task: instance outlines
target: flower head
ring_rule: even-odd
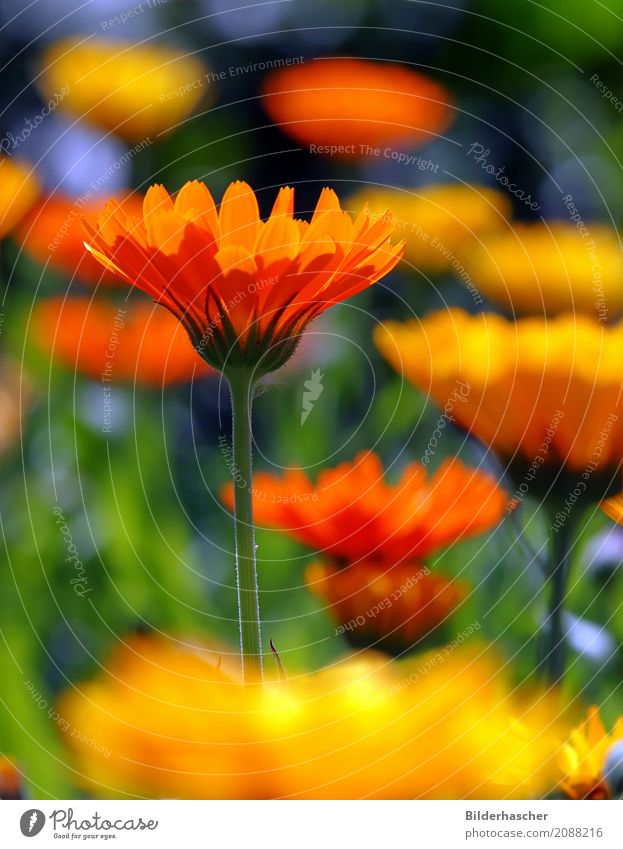
[[[357,212],[367,203],[369,216],[375,221],[383,216],[386,209],[392,209],[391,222],[406,241],[405,258],[419,270],[431,273],[454,272],[460,276],[459,266],[463,266],[466,249],[485,235],[502,227],[511,211],[510,201],[503,193],[485,187],[465,184],[433,185],[407,190],[367,188],[355,196],[349,205]],[[474,277],[476,287],[478,278]]]
[[[39,201],[22,222],[16,233],[16,237],[27,252],[42,265],[48,263],[60,273],[71,279],[77,277],[80,281],[92,286],[103,284],[119,285],[119,277],[104,268],[85,248],[82,218],[94,224],[103,212],[105,201],[78,199],[56,193]],[[121,201],[122,208],[127,215],[140,215],[142,211],[142,196],[131,195]]]
[[[103,300],[91,301],[85,298],[58,298],[38,301],[33,316],[33,334],[37,345],[51,353],[54,358],[72,370],[81,372],[93,379],[100,380],[105,376],[112,382],[121,381],[143,384],[156,388],[168,384],[186,382],[210,372],[210,367],[197,358],[184,330],[170,313],[147,302],[131,302],[122,306]]]
[[[66,737],[77,779],[98,797],[137,795],[153,798],[298,798],[302,799],[425,798],[526,798],[545,793],[555,784],[555,707],[542,700],[522,699],[509,688],[492,661],[457,648],[442,664],[435,664],[434,657],[421,656],[408,663],[393,663],[379,655],[358,656],[319,672],[289,679],[286,686],[276,682],[243,686],[234,682],[207,651],[145,636],[128,642],[94,681],[73,688],[64,696],[58,709],[69,725]]]
[[[609,774],[610,755],[618,744],[623,744],[623,717],[617,720],[611,734],[607,733],[596,707],[592,707],[585,722],[580,726],[574,729],[567,745],[563,748],[560,759],[560,766],[563,776],[560,786],[564,793],[571,799],[608,799],[619,795],[623,788],[623,751],[620,758],[617,787],[613,788],[613,776]]]
[[[546,467],[557,474],[562,467],[573,471],[574,486],[579,479],[582,492],[594,492],[598,500],[611,487],[623,454],[623,399],[621,395],[621,364],[623,356],[623,324],[608,327],[582,316],[564,315],[551,320],[528,318],[514,322],[493,314],[470,315],[462,310],[454,309],[429,315],[422,321],[390,322],[376,329],[375,338],[378,348],[395,369],[442,407],[461,380],[471,386],[463,404],[454,404],[453,415],[458,423],[485,443],[493,447],[505,461],[532,469],[530,489],[544,479]]]
[[[40,185],[33,168],[25,162],[0,155],[0,238],[2,238],[13,230],[35,202],[40,192]]]
[[[56,103],[56,109],[111,130],[131,140],[151,141],[151,135],[173,128],[191,113],[206,90],[204,85],[206,70],[200,59],[173,50],[160,44],[138,44],[102,38],[70,37],[54,43],[43,55],[41,61],[42,70],[38,82],[44,97]]]
[[[306,325],[322,311],[366,288],[389,272],[398,263],[404,245],[390,245],[389,236],[393,228],[382,222],[372,223],[363,211],[354,222],[341,208],[335,192],[324,188],[310,223],[294,218],[294,190],[281,188],[268,221],[261,221],[254,191],[244,182],[235,182],[228,187],[218,210],[206,185],[196,181],[187,183],[173,201],[162,186],[151,186],[145,197],[142,218],[130,217],[109,201],[95,231],[87,225],[89,251],[106,266],[162,303],[184,324],[196,349],[210,364],[220,369],[254,367],[259,375],[277,369],[291,356]]]
[[[620,284],[623,274],[623,247],[617,231],[598,224],[590,224],[584,235],[574,224],[554,223],[517,224],[513,227],[494,231],[472,246],[465,262],[466,269],[480,291],[493,302],[515,314],[542,314],[553,315],[565,312],[580,312],[604,320],[610,315],[620,313],[623,308],[623,289]]]
[[[340,633],[353,645],[368,646],[401,653],[410,648],[421,639],[446,622],[467,595],[469,585],[464,581],[451,579],[433,572],[416,563],[399,563],[391,567],[371,560],[362,560],[343,568],[317,561],[307,568],[305,578],[310,591],[327,605]]]
[[[408,464],[396,484],[386,483],[381,461],[374,453],[359,454],[354,460],[320,472],[315,487],[302,470],[287,471],[281,479],[269,473],[256,473],[254,481],[254,511],[257,522],[276,528],[342,566],[366,559],[392,566],[398,563],[419,559],[462,538],[492,529],[502,516],[506,499],[503,491],[490,476],[465,466],[458,460],[445,461],[436,472],[429,476],[426,467],[418,463]],[[230,506],[233,502],[233,487],[230,483],[222,492],[223,498]]]
[[[326,59],[275,71],[266,78],[263,93],[264,105],[274,123],[299,142],[310,145],[311,152],[358,156],[375,155],[374,149],[382,145],[404,143],[411,147],[431,140],[446,129],[452,121],[448,95],[444,88],[423,75],[394,64],[339,58]]]

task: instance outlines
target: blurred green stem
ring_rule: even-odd
[[[253,668],[262,674],[262,654],[261,629],[256,561],[256,552],[253,517],[252,490],[252,456],[251,411],[254,383],[254,379],[250,369],[229,369],[226,376],[230,387],[232,402],[233,432],[233,457],[236,569],[243,680]]]
[[[541,644],[542,650],[540,666],[541,674],[548,684],[553,685],[560,684],[564,678],[566,661],[566,645],[564,621],[564,607],[570,570],[572,550],[576,526],[576,521],[570,513],[559,528],[555,529],[552,524],[549,568],[546,573],[546,586],[550,593],[547,616],[544,624]],[[551,516],[555,515],[555,511],[551,510]]]

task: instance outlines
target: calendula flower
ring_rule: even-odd
[[[195,181],[186,184],[173,201],[163,186],[152,186],[145,195],[143,217],[137,220],[109,201],[95,231],[87,225],[89,251],[106,266],[143,290],[174,313],[185,326],[199,354],[218,369],[252,368],[263,374],[281,366],[293,352],[306,325],[322,311],[364,289],[388,273],[399,261],[404,245],[390,245],[389,236],[394,228],[382,222],[372,223],[363,211],[353,223],[348,213],[342,211],[336,193],[324,188],[310,223],[294,218],[294,190],[281,188],[268,221],[261,221],[254,191],[244,182],[234,182],[227,188],[218,211],[206,185]]]
[[[16,238],[27,252],[42,265],[48,264],[69,279],[77,278],[88,285],[110,284],[119,285],[119,277],[103,268],[85,247],[82,219],[95,223],[103,211],[105,200],[76,198],[60,194],[56,194],[40,200],[22,222],[16,233]],[[141,216],[143,199],[138,195],[131,195],[120,202],[125,213],[132,216]]]
[[[431,273],[453,272],[469,285],[463,262],[467,248],[483,236],[504,226],[512,205],[505,194],[482,186],[464,184],[432,185],[406,190],[374,188],[366,189],[356,195],[350,204],[357,212],[367,204],[369,216],[374,220],[382,217],[387,209],[392,209],[391,222],[397,231],[406,241],[405,258],[419,270]],[[472,283],[477,289],[479,277],[474,276]]]
[[[148,302],[132,302],[119,305],[103,300],[91,301],[85,298],[58,298],[37,301],[33,313],[33,338],[39,347],[49,352],[54,358],[73,371],[78,371],[95,380],[130,382],[155,387],[194,380],[210,372],[209,366],[197,357],[181,325],[170,313]]]
[[[22,798],[21,778],[17,768],[13,760],[6,756],[0,754],[0,800],[18,800]]]
[[[35,202],[40,192],[40,185],[33,167],[23,161],[0,155],[0,238],[2,238],[13,230]]]
[[[554,223],[517,224],[510,228],[495,231],[472,245],[464,265],[480,292],[492,301],[514,314],[542,314],[553,315],[565,312],[585,313],[603,321],[619,313],[623,307],[623,290],[619,282],[623,277],[623,248],[619,234],[615,230],[599,224],[589,224],[580,229],[575,224]]]
[[[487,444],[493,446],[503,459],[534,467],[529,482],[535,486],[543,468],[570,469],[581,483],[581,491],[596,489],[602,492],[602,472],[608,480],[618,467],[623,456],[623,400],[621,396],[621,360],[623,356],[623,325],[604,326],[586,317],[567,314],[548,321],[538,318],[526,318],[514,322],[493,314],[471,315],[462,310],[452,309],[431,314],[422,321],[389,322],[376,329],[374,341],[393,367],[443,408],[459,382],[470,385],[462,404],[453,404],[452,415],[460,425]]]
[[[362,560],[343,568],[322,562],[315,562],[306,569],[305,578],[310,591],[327,605],[336,624],[336,632],[343,635],[354,645],[374,647],[401,653],[445,622],[465,598],[469,588],[467,582],[446,577],[415,563],[400,563],[389,567],[372,560]]]
[[[623,717],[617,720],[610,735],[606,730],[600,717],[598,708],[591,707],[585,722],[580,726],[574,729],[568,742],[562,750],[559,763],[563,777],[560,784],[562,790],[570,799],[607,799],[618,798],[623,791]]]
[[[458,460],[445,461],[434,474],[429,474],[425,466],[419,463],[408,463],[396,484],[385,482],[382,462],[373,452],[363,452],[352,461],[320,472],[315,486],[302,470],[289,470],[281,477],[261,472],[256,474],[253,494],[256,519],[262,524],[276,528],[342,566],[366,560],[390,566],[423,558],[432,552],[467,537],[493,528],[501,518],[507,500],[503,491],[489,475],[467,467]],[[223,500],[231,507],[235,485],[229,484],[222,491]]]
[[[443,87],[421,74],[395,64],[342,58],[322,60],[278,70],[268,75],[263,88],[263,103],[272,120],[288,135],[309,146],[310,152],[330,155],[383,157],[383,161],[397,161],[401,151],[385,146],[403,144],[411,148],[432,140],[449,126],[452,117],[448,94]]]
[[[152,637],[129,641],[95,680],[66,692],[58,709],[69,725],[65,737],[77,780],[98,797],[130,796],[197,799],[294,798],[302,799],[525,798],[545,793],[555,784],[556,733],[552,726],[556,709],[544,700],[524,699],[510,692],[493,662],[457,648],[441,663],[431,654],[400,665],[375,654],[349,659],[326,670],[260,686],[235,684],[211,654]]]
[[[197,57],[182,53],[160,44],[135,43],[101,38],[72,37],[54,43],[43,53],[38,83],[44,97],[54,101],[58,110],[113,131],[131,140],[147,140],[152,135],[173,128],[192,112],[209,87],[206,83],[206,68]]]

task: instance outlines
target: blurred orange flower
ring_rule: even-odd
[[[261,221],[254,191],[244,182],[233,182],[225,192],[218,213],[209,190],[202,182],[187,182],[173,201],[162,186],[152,186],[145,196],[142,220],[133,218],[109,201],[95,231],[87,225],[89,249],[103,265],[137,286],[165,306],[184,324],[199,355],[218,369],[256,368],[258,376],[280,367],[291,356],[306,325],[322,311],[364,289],[388,273],[399,261],[404,245],[391,246],[389,238],[393,228],[382,222],[373,225],[363,212],[354,223],[341,208],[335,192],[324,188],[310,223],[293,218],[294,190],[281,188],[268,221]]]
[[[50,352],[54,358],[70,369],[79,371],[96,380],[126,381],[155,387],[192,380],[210,372],[209,366],[197,358],[185,332],[179,323],[170,313],[148,302],[134,302],[118,305],[102,300],[91,301],[86,298],[70,298],[65,300],[59,297],[36,302],[33,314],[33,336],[38,346]]]
[[[94,223],[103,211],[105,201],[94,199],[88,201],[58,194],[40,200],[22,222],[16,233],[16,239],[20,241],[25,250],[42,265],[49,261],[50,265],[70,279],[75,276],[89,285],[106,284],[120,285],[118,276],[104,269],[85,247],[84,242],[85,237],[82,221],[83,216]],[[131,195],[121,201],[122,208],[127,215],[139,217],[142,213],[142,196]]]
[[[467,248],[484,236],[505,226],[505,222],[511,211],[511,203],[503,193],[483,186],[461,184],[433,185],[400,190],[367,187],[356,195],[349,205],[357,212],[367,204],[370,217],[375,221],[383,216],[385,209],[392,209],[391,222],[406,242],[405,258],[419,270],[431,273],[454,272],[468,287],[471,280],[466,278],[463,262]],[[476,274],[471,282],[476,291],[478,278]]]
[[[12,759],[0,754],[0,800],[18,800],[22,798],[21,777]]]
[[[623,717],[617,720],[611,734],[608,734],[603,724],[597,707],[591,707],[585,722],[573,730],[569,741],[562,751],[560,761],[560,768],[564,777],[561,782],[561,789],[570,799],[605,799],[618,798],[623,791]],[[618,763],[618,775],[608,776],[609,757],[617,743],[620,748]]]
[[[0,155],[0,238],[2,238],[13,230],[35,202],[40,192],[40,186],[33,167],[22,160],[17,160]]]
[[[328,606],[337,626],[337,633],[345,635],[351,644],[401,652],[413,645],[447,620],[465,598],[469,588],[467,582],[445,577],[415,563],[400,563],[389,567],[372,560],[363,560],[342,568],[320,562],[313,563],[307,569],[305,575],[306,582],[312,593]]]
[[[69,725],[64,739],[70,751],[75,779],[99,798],[117,796],[195,799],[256,799],[279,798],[322,799],[405,798],[459,799],[536,798],[555,786],[559,736],[555,725],[558,706],[528,694],[522,698],[506,683],[492,659],[457,649],[440,662],[437,655],[421,655],[407,663],[389,662],[383,655],[363,654],[316,673],[290,678],[286,684],[270,681],[261,686],[236,684],[207,651],[155,637],[134,638],[117,651],[107,668],[92,682],[71,687],[57,708]]]
[[[315,487],[302,470],[287,471],[282,478],[258,471],[253,481],[254,514],[258,523],[276,528],[341,565],[351,564],[363,559],[391,565],[425,557],[433,551],[494,527],[503,514],[506,501],[505,493],[489,475],[467,467],[457,459],[445,461],[436,472],[428,476],[425,466],[418,463],[408,464],[396,484],[385,483],[381,460],[373,452],[363,452],[352,461],[320,472]],[[230,508],[233,504],[234,485],[227,484],[222,491],[222,498]]]
[[[209,87],[206,82],[206,68],[197,57],[181,53],[161,44],[136,43],[102,38],[88,38],[72,36],[52,44],[41,56],[41,72],[37,80],[45,99],[55,100],[57,109],[101,126],[131,140],[151,141],[150,136],[173,128],[191,113]]]
[[[556,476],[562,467],[572,470],[571,490],[577,483],[580,493],[593,493],[598,500],[616,483],[613,478],[623,458],[623,400],[621,396],[621,363],[623,359],[623,323],[607,326],[581,315],[565,314],[547,321],[542,318],[528,318],[512,321],[491,313],[472,315],[460,309],[449,309],[407,323],[389,322],[375,329],[375,343],[394,368],[443,408],[460,381],[470,386],[463,403],[453,405],[452,414],[459,424],[494,449],[505,461],[519,465],[530,489],[542,479],[549,487],[552,476],[541,470],[550,469]]]
[[[479,243],[474,241],[464,263],[469,274],[482,294],[511,313],[553,315],[565,312],[580,312],[604,320],[621,313],[623,307],[623,287],[619,284],[623,276],[623,248],[620,235],[613,229],[600,224],[591,224],[584,228],[586,236],[573,224],[550,222],[530,224],[517,224],[513,227],[492,232]]]
[[[264,105],[273,122],[299,142],[310,145],[311,151],[331,155],[382,155],[373,149],[390,144],[416,145],[431,141],[449,126],[452,117],[448,94],[444,88],[423,75],[398,65],[357,59],[336,58],[320,60],[275,71],[267,76],[263,90]]]

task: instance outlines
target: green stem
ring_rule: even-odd
[[[229,382],[232,401],[233,431],[234,491],[236,570],[243,681],[250,671],[255,670],[262,674],[262,652],[259,598],[256,564],[252,495],[252,468],[251,411],[254,380],[251,372],[245,369],[231,369],[226,376]]]
[[[564,677],[566,661],[566,645],[564,623],[564,607],[570,570],[571,553],[576,526],[574,518],[568,515],[563,525],[556,530],[552,529],[550,567],[547,574],[547,582],[550,594],[547,617],[543,625],[541,664],[540,669],[545,680],[552,686],[561,683]]]

